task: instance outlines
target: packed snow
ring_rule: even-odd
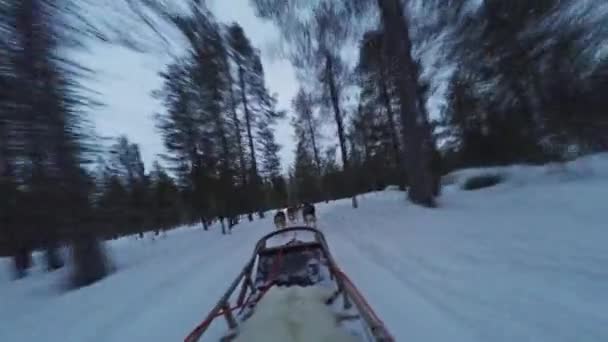
[[[565,164],[539,167],[517,166],[493,169],[461,170],[447,177],[439,209],[427,209],[408,204],[402,192],[391,190],[361,195],[358,209],[352,209],[348,199],[318,205],[318,226],[326,235],[332,254],[369,302],[397,341],[606,341],[608,337],[608,231],[607,227],[608,155],[593,155]],[[207,232],[196,226],[180,228],[159,239],[130,237],[106,243],[106,247],[116,266],[115,274],[91,286],[71,291],[64,290],[63,281],[68,270],[47,273],[42,270],[39,254],[35,256],[37,264],[28,277],[15,281],[10,279],[9,260],[0,258],[0,341],[63,341],[67,342],[100,341],[180,341],[204,318],[251,255],[256,241],[274,229],[270,213],[266,219],[240,223],[231,235],[222,236],[217,225]],[[462,191],[460,186],[468,177],[497,171],[505,176],[502,184],[475,191]],[[212,341],[226,326],[219,319],[202,341]],[[267,318],[280,311],[278,304],[269,304]],[[290,303],[279,294],[268,302]]]

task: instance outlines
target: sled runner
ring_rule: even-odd
[[[219,341],[232,341],[238,338],[240,327],[256,314],[256,306],[272,288],[322,288],[330,294],[323,304],[333,313],[338,326],[353,337],[352,341],[373,342],[390,342],[394,341],[384,325],[351,281],[339,268],[331,255],[326,241],[322,233],[314,228],[304,227],[292,227],[270,233],[259,240],[255,247],[253,255],[216,305],[202,322],[186,337],[185,342],[201,341],[203,334],[219,321],[226,321],[227,329]]]

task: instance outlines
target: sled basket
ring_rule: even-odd
[[[272,286],[324,286],[331,289],[333,294],[326,303],[337,315],[340,326],[364,342],[390,342],[394,341],[382,322],[350,280],[338,267],[330,253],[325,237],[319,230],[308,227],[293,227],[276,231],[266,235],[257,242],[252,256],[237,277],[207,316],[186,338],[185,342],[199,341],[218,317],[223,316],[228,328],[222,336],[215,339],[221,341],[232,341],[238,336],[240,324],[255,314],[255,306]]]

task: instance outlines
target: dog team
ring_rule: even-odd
[[[305,225],[311,227],[316,228],[316,223],[315,206],[310,203],[306,202],[300,205],[286,208],[287,216],[283,210],[278,210],[274,217],[274,222],[276,229],[283,229],[287,227],[288,220],[290,225],[293,225],[298,222],[297,216],[298,212],[301,212],[301,216],[303,221]]]

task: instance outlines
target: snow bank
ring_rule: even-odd
[[[603,153],[585,156],[569,162],[563,163],[550,163],[542,166],[524,165],[517,165],[493,167],[473,168],[464,169],[455,171],[443,177],[442,181],[444,185],[455,185],[461,188],[465,184],[467,180],[473,177],[485,175],[498,175],[502,177],[505,184],[518,186],[534,184],[552,184],[569,181],[591,178],[608,178],[608,153]]]
[[[384,188],[384,191],[400,191],[399,186],[397,185],[389,185]]]
[[[274,287],[264,296],[261,302],[257,305],[255,313],[242,326],[241,332],[235,342],[356,342],[355,338],[337,326],[336,317],[329,307],[325,305],[325,301],[332,295],[330,289],[317,286],[303,287]]]

